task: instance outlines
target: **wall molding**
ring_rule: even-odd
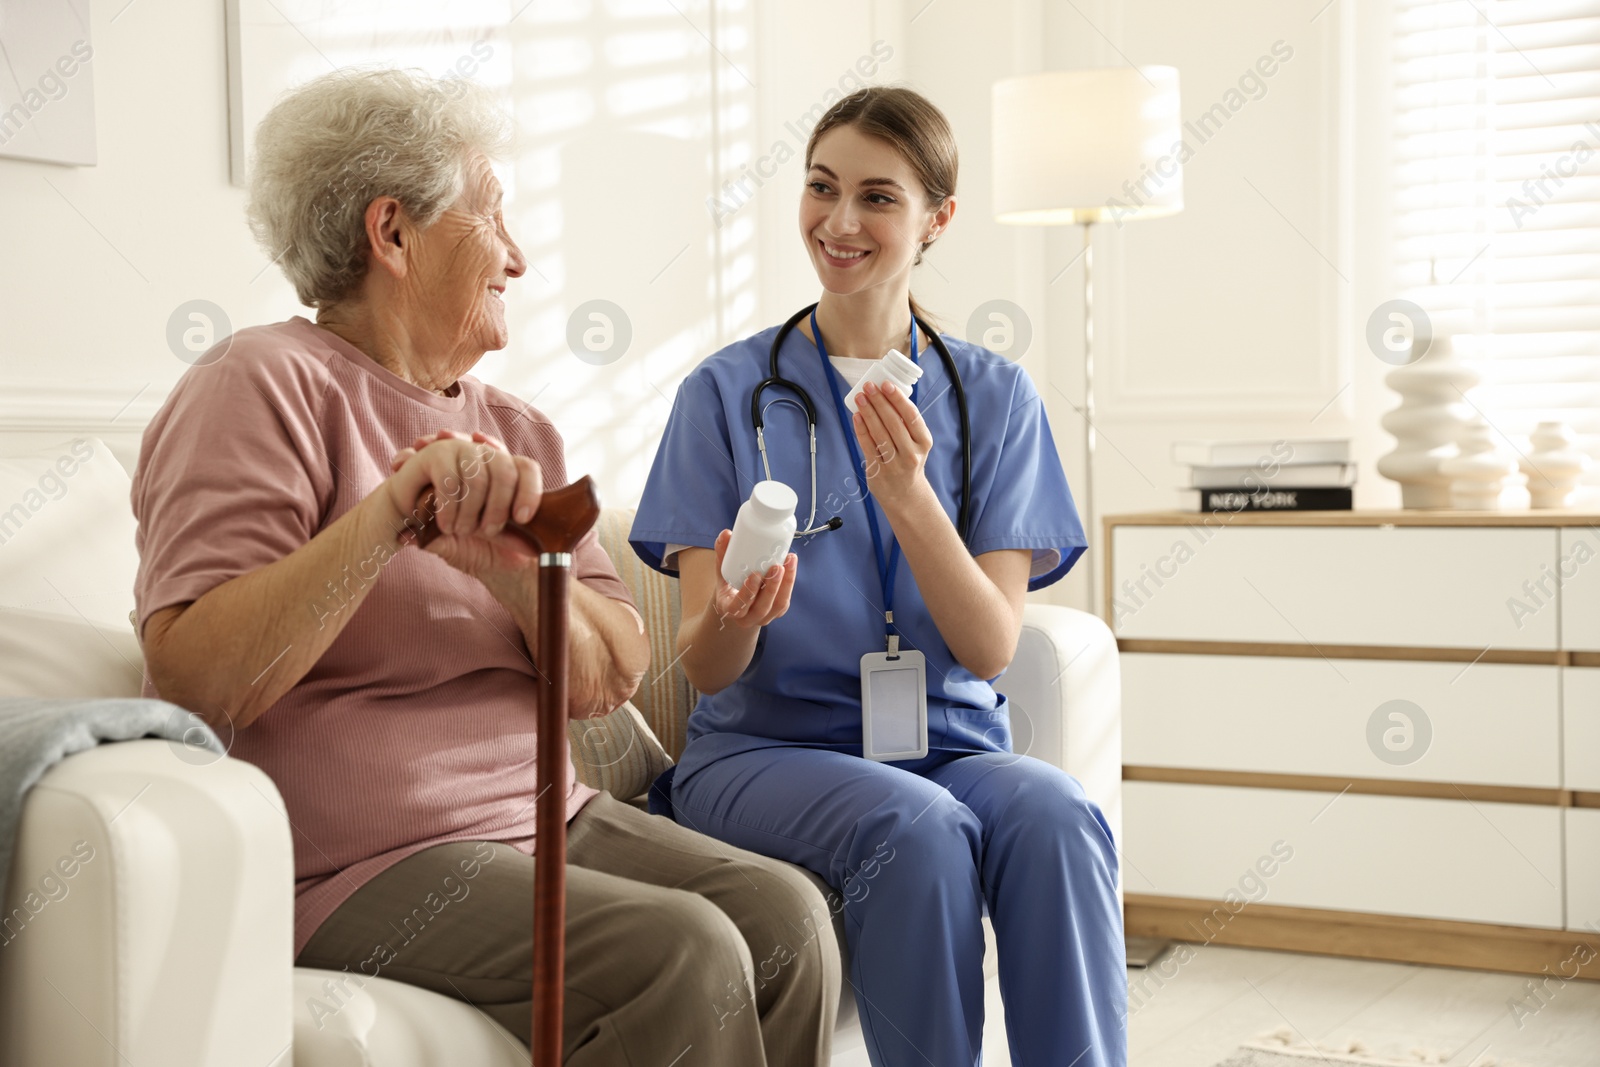
[[[1351,375],[1350,285],[1318,261],[1309,269],[1315,274],[1319,322],[1305,332],[1316,358],[1306,358],[1300,384],[1270,387],[1233,386],[1198,389],[1165,389],[1158,380],[1131,363],[1126,346],[1128,295],[1136,279],[1129,278],[1125,245],[1101,231],[1095,238],[1096,276],[1108,279],[1096,285],[1096,320],[1112,326],[1096,343],[1110,352],[1095,398],[1099,416],[1109,423],[1275,419],[1304,420],[1331,411],[1339,418],[1352,419],[1354,410],[1348,385]],[[1316,51],[1321,66],[1318,151],[1320,180],[1313,231],[1318,249],[1326,249],[1347,275],[1352,269],[1349,145],[1349,57],[1350,17],[1346,10],[1329,10]],[[1241,343],[1285,343],[1283,339],[1251,339],[1250,323],[1240,323]],[[1252,196],[1241,184],[1240,197]],[[1286,234],[1285,243],[1300,239]]]
[[[163,404],[175,383],[134,380],[94,381],[87,382],[62,379],[11,382],[0,395],[0,433],[93,433],[103,437],[140,433]]]

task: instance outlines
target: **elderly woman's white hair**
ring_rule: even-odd
[[[280,264],[305,306],[322,308],[346,298],[359,284],[367,271],[366,207],[378,196],[396,197],[415,224],[426,229],[462,193],[464,161],[476,150],[493,159],[504,155],[510,140],[509,120],[490,91],[466,79],[437,79],[417,70],[336,71],[300,86],[278,101],[257,127],[248,208],[251,229],[267,253]]]

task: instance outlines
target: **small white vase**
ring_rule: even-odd
[[[1532,508],[1564,508],[1588,465],[1588,457],[1575,446],[1575,435],[1565,423],[1558,421],[1542,421],[1530,436],[1531,451],[1521,459],[1520,465],[1527,478]]]
[[[1382,417],[1380,424],[1396,438],[1396,449],[1377,460],[1378,473],[1401,484],[1403,508],[1419,509],[1452,507],[1451,480],[1440,470],[1443,463],[1456,454],[1456,443],[1473,411],[1463,395],[1481,380],[1477,371],[1456,356],[1450,336],[1435,337],[1423,357],[1389,372],[1384,381],[1401,396],[1401,404]]]
[[[1497,444],[1493,431],[1484,419],[1476,417],[1467,426],[1458,442],[1459,453],[1440,464],[1440,472],[1450,480],[1451,507],[1460,510],[1497,510],[1506,481],[1517,471],[1516,463]]]

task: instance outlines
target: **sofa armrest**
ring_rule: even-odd
[[[1120,850],[1122,757],[1119,660],[1115,638],[1102,619],[1083,611],[1061,606],[1027,603],[1017,653],[1009,670],[996,682],[995,688],[1006,695],[1010,704],[1014,749],[1062,768],[1079,781],[1088,797],[1101,808]],[[1119,898],[1122,881],[1119,863]]]
[[[0,1062],[15,1067],[68,1063],[85,1067],[120,1067],[128,1063],[188,1067],[227,1063],[250,1067],[284,1067],[292,1062],[293,844],[280,797],[268,776],[249,764],[159,739],[104,744],[66,758],[43,776],[26,797],[0,921]]]

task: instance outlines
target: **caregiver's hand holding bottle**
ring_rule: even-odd
[[[762,627],[788,612],[797,569],[797,555],[789,553],[782,564],[748,576],[742,585],[734,587],[722,578],[722,567],[732,534],[725,528],[716,539],[714,562],[697,553],[684,560],[680,575],[683,616],[678,633],[677,648],[686,675],[698,691],[715,693],[735,681],[750,664]]]

